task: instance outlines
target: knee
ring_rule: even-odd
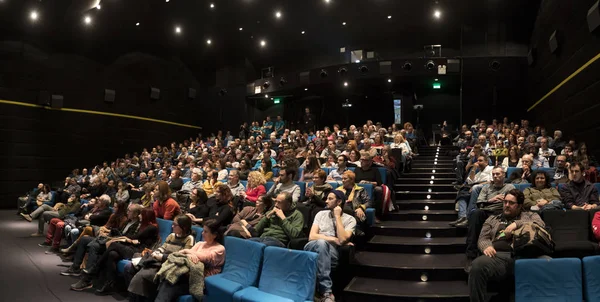
[[[374,188],[374,192],[377,193],[382,193],[383,191],[382,187],[380,186],[375,186]]]
[[[490,262],[491,257],[490,259],[488,256],[483,255],[478,257],[473,261],[472,266],[470,272],[470,274],[474,275],[478,275],[488,270]]]

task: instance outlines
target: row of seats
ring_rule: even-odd
[[[515,302],[574,301],[600,301],[600,260],[600,256],[590,256],[582,259],[576,258],[542,259],[523,259],[515,261]]]
[[[548,175],[550,179],[553,179],[554,178],[555,170],[554,168],[540,168],[536,169],[532,169],[531,175],[532,174],[533,175],[538,171],[540,170],[545,172]],[[512,167],[508,167],[506,173],[506,179],[508,179],[512,173],[516,171],[522,169],[520,168]]]

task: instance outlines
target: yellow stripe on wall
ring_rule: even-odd
[[[598,53],[598,54],[587,62],[574,72],[555,87],[551,90],[539,100],[530,107],[527,111],[528,113],[543,101],[555,92],[561,87],[568,82],[586,68],[597,60],[600,59],[600,53]]]
[[[22,102],[13,101],[5,100],[0,100],[0,104],[4,104],[41,108],[51,110],[57,110],[69,112],[73,112],[89,114],[109,116],[124,118],[133,119],[166,124],[183,127],[197,129],[202,129],[202,127],[186,124],[179,123],[163,120],[131,115],[122,114],[106,112],[88,110],[71,108],[66,108],[56,109],[46,106],[41,105]]]

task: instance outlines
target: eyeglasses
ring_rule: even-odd
[[[504,200],[504,204],[514,205],[518,203],[519,202],[507,200]]]

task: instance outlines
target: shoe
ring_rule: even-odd
[[[101,288],[97,289],[95,292],[95,294],[100,295],[104,295],[109,294],[112,290],[113,281],[112,280],[104,283]]]
[[[466,219],[461,222],[456,224],[457,225],[453,225],[457,228],[468,228],[468,220]]]
[[[322,296],[321,302],[335,302],[335,298],[333,294],[331,293],[327,293]]]
[[[74,268],[70,267],[66,270],[61,272],[60,275],[67,276],[72,276],[79,277],[81,274],[81,270],[77,269],[72,269]]]
[[[21,213],[20,215],[26,220],[29,222],[32,222],[33,219],[32,218],[29,214]]]
[[[49,255],[52,254],[57,254],[59,251],[60,250],[56,247],[53,247],[49,248],[46,252],[45,250],[45,254]]]
[[[87,289],[92,288],[93,284],[92,282],[84,279],[80,279],[77,283],[71,285],[71,290],[80,291]]]
[[[35,232],[37,233],[30,234],[30,237],[40,237],[44,236],[43,234],[39,233]]]
[[[70,254],[74,252],[75,251],[75,247],[76,246],[72,245],[66,248],[60,249],[60,252],[64,254]]]
[[[459,218],[458,219],[454,221],[449,223],[450,226],[455,226],[460,223],[461,223],[466,220],[468,219],[465,217],[461,217]]]
[[[51,244],[46,242],[45,242],[38,244],[38,246],[43,247],[47,247],[51,246]]]
[[[467,257],[466,259],[465,268],[464,266],[464,271],[468,274],[469,274],[472,266],[472,263],[474,259],[470,258]]]
[[[74,258],[74,255],[73,254],[69,255],[65,255],[59,254],[59,256],[63,262],[73,262]]]
[[[88,275],[96,275],[97,273],[97,268],[96,270],[95,266],[91,266],[93,267],[87,268],[82,269],[82,272]]]

